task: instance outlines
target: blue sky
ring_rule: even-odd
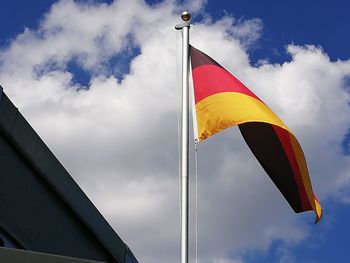
[[[208,1],[206,8],[206,12],[217,18],[229,13],[239,18],[259,18],[263,20],[264,26],[263,37],[261,43],[250,52],[253,61],[266,57],[273,61],[280,62],[286,59],[283,47],[287,44],[292,42],[296,44],[316,44],[322,46],[333,60],[339,59],[347,59],[349,54],[350,38],[347,37],[349,20],[348,11],[349,4],[347,0],[328,1],[330,0],[310,1],[295,0],[277,1],[271,0],[265,1],[221,0],[219,3],[214,1]],[[53,0],[41,1],[34,4],[30,1],[20,0],[12,1],[2,0],[2,8],[0,21],[3,26],[0,29],[0,34],[2,35],[0,44],[5,45],[9,39],[22,32],[24,27],[32,28],[37,26],[41,18],[49,9],[52,4],[57,2]],[[112,1],[106,1],[100,0],[95,2],[109,3]],[[152,1],[148,0],[147,3],[159,3],[160,1]]]
[[[261,57],[268,56],[268,58],[274,61],[280,62],[285,60],[283,48],[285,45],[292,42],[296,44],[314,44],[322,46],[333,60],[339,59],[347,59],[349,54],[348,49],[350,42],[349,37],[347,37],[349,18],[347,14],[347,9],[349,5],[348,1],[343,0],[331,1],[326,0],[316,1],[289,0],[285,1],[275,1],[271,0],[265,1],[227,1],[223,0],[218,4],[214,1],[209,1],[207,8],[208,12],[212,12],[217,16],[224,14],[226,11],[233,14],[237,17],[252,18],[256,17],[262,19],[264,24],[263,38],[257,51],[253,53],[253,57]]]
[[[266,60],[272,66],[281,65],[286,62],[297,61],[292,55],[286,52],[287,45],[292,44],[296,46],[314,45],[330,58],[331,63],[338,60],[347,61],[350,57],[350,38],[349,33],[350,17],[347,12],[350,8],[350,3],[344,0],[330,1],[310,1],[292,0],[282,1],[272,0],[264,1],[230,0],[214,1],[208,0],[193,16],[193,22],[199,24],[209,16],[214,24],[225,16],[234,17],[238,23],[258,18],[262,26],[259,32],[259,38],[240,53],[245,52],[249,55],[252,71],[259,61]],[[257,263],[273,262],[290,263],[297,262],[304,263],[349,262],[350,227],[349,190],[345,188],[339,187],[333,191],[319,190],[323,193],[321,199],[325,214],[323,221],[317,225],[312,225],[311,215],[298,215],[300,221],[295,224],[293,215],[288,215],[288,219],[293,218],[290,224],[303,236],[303,230],[308,234],[303,238],[297,237],[289,239],[285,236],[278,238],[279,234],[275,235],[267,245],[257,245],[250,241],[251,247],[242,245],[242,249],[232,250],[223,250],[222,260],[216,254],[211,262],[228,263],[234,262]],[[147,54],[148,45],[143,46],[143,42],[136,35],[135,39],[125,41],[132,44],[127,48],[120,48],[118,52],[107,53],[107,59],[100,61],[71,56],[68,60],[62,55],[62,60],[58,60],[56,68],[49,72],[42,73],[49,78],[38,77],[48,85],[58,85],[52,74],[62,74],[62,79],[68,77],[62,73],[72,72],[72,78],[69,83],[73,87],[79,86],[92,91],[99,85],[109,91],[109,82],[114,76],[119,86],[129,82],[138,85],[141,77],[133,81],[124,76],[135,74],[138,63],[143,60],[141,54]],[[114,214],[102,205],[103,195],[92,188],[96,182],[92,179],[83,177],[84,171],[71,161],[68,156],[80,153],[75,148],[81,147],[82,151],[87,151],[78,132],[86,131],[91,126],[84,126],[76,132],[63,126],[73,121],[79,125],[86,120],[79,119],[80,111],[73,105],[66,111],[77,114],[66,119],[57,127],[68,134],[70,138],[60,134],[55,138],[50,137],[50,113],[64,116],[69,113],[61,113],[55,108],[48,110],[47,115],[39,114],[39,105],[47,105],[47,101],[37,101],[37,105],[28,103],[30,96],[26,98],[19,95],[20,91],[11,88],[7,91],[5,87],[10,86],[8,74],[3,73],[0,77],[0,83],[16,102],[23,106],[23,110],[37,128],[63,161],[63,164],[78,175],[76,179],[88,193],[97,205],[101,204],[101,209],[112,224],[123,226],[123,222],[114,223]],[[1,0],[0,21],[0,47],[4,54],[11,54],[8,48],[17,36],[23,33],[25,27],[35,32],[46,14],[50,12],[51,5],[58,1],[15,1]],[[343,121],[341,125],[342,130],[328,143],[338,145],[341,158],[339,166],[345,167],[338,174],[348,174],[345,163],[348,163],[349,146],[347,132],[350,126],[350,121]],[[130,236],[130,241],[135,247],[142,247],[146,242],[141,240],[138,234],[129,234],[125,231],[125,240]],[[306,143],[312,145],[312,137],[317,137],[317,134],[309,135],[307,130],[302,136]],[[345,90],[349,91],[349,74],[344,73],[344,97]],[[311,168],[316,171],[323,169],[317,160],[311,161]],[[138,250],[144,260],[153,258],[139,248],[135,253],[138,258]],[[97,184],[113,198],[112,189],[107,189],[104,182]],[[67,140],[72,140],[76,146],[71,148],[60,146]],[[327,188],[323,184],[330,178],[316,180],[322,189]],[[96,141],[100,138],[110,131],[104,131],[100,134],[96,133]],[[149,4],[159,6],[160,1],[145,1]],[[339,160],[335,159],[330,164],[337,168]],[[142,165],[143,159],[134,158],[136,163]],[[112,1],[94,1],[98,3],[106,3],[111,4]],[[328,155],[320,155],[320,163]],[[106,161],[101,161],[101,167],[107,166]],[[125,156],[134,156],[126,150]],[[125,95],[121,89],[115,92]],[[129,63],[136,58],[134,66]],[[245,72],[239,72],[244,79]],[[156,94],[163,97],[163,91]],[[132,229],[125,222],[126,229]],[[134,99],[130,94],[125,98]],[[86,1],[78,1],[82,6]],[[199,39],[192,35],[195,42]],[[88,101],[84,101],[83,105],[88,105]],[[129,127],[133,127],[134,123],[129,123]],[[168,143],[168,139],[164,139],[164,144]],[[125,34],[126,40],[131,35]],[[64,87],[68,85],[63,79]],[[55,106],[61,102],[54,101]],[[227,261],[230,257],[231,252],[232,261]],[[165,162],[173,163],[166,158]],[[247,81],[255,82],[246,77]],[[69,95],[64,95],[62,101]],[[128,108],[128,114],[133,111]],[[311,148],[306,152],[313,152]],[[277,207],[284,206],[278,203]],[[337,97],[341,102],[343,98]],[[77,103],[77,99],[71,100]],[[155,12],[160,9],[156,7]],[[281,228],[285,230],[284,224]],[[329,177],[334,175],[329,173]],[[123,82],[124,78],[128,81]],[[82,109],[87,112],[86,108]]]

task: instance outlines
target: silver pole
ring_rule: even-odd
[[[189,32],[190,24],[187,22],[191,19],[191,14],[186,11],[181,13],[181,17],[184,22],[182,24],[174,26],[178,30],[182,30],[183,43],[182,46],[182,106],[181,129],[181,263],[188,263],[189,233],[189,111],[189,85],[188,81],[189,61]]]

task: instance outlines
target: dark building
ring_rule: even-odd
[[[73,179],[4,93],[0,85],[0,246],[13,249],[0,248],[0,262],[85,262],[89,260],[102,262],[135,263],[138,262],[127,246],[114,231]],[[29,261],[23,261],[24,256]],[[69,259],[71,257],[78,259]]]

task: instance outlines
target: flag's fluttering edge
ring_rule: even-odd
[[[296,213],[312,210],[316,213],[316,224],[322,217],[322,208],[313,192],[303,151],[298,141],[285,124],[271,111],[269,107],[236,78],[211,58],[207,55],[191,46],[190,53],[193,79],[198,138],[201,141],[229,127],[237,125],[250,149],[271,179]]]

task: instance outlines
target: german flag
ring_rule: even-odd
[[[236,78],[210,57],[197,49],[191,46],[190,53],[192,68],[197,125],[199,142],[229,127],[237,125],[250,149],[271,179],[296,213],[312,210],[316,213],[316,223],[321,219],[322,209],[313,192],[303,151],[298,141],[286,125],[273,113],[269,107]]]

